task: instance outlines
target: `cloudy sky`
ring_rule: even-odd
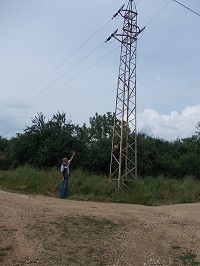
[[[120,7],[128,1],[122,0],[103,0],[99,1],[89,0],[82,1],[54,0],[0,0],[0,96],[0,135],[8,138],[15,136],[15,132],[23,132],[26,126],[31,125],[31,118],[42,112],[48,120],[59,111],[66,113],[66,117],[76,124],[89,123],[89,119],[97,112],[101,114],[114,111],[119,63],[120,49],[120,44],[113,39],[109,44],[104,42],[117,28],[121,29],[122,18],[111,19]],[[137,2],[138,22],[140,28],[147,26],[137,43],[137,129],[152,136],[171,140],[187,137],[195,134],[195,127],[200,118],[200,30],[200,17],[172,0],[141,0]],[[200,14],[200,0],[180,0],[180,2]]]

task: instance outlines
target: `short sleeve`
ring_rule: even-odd
[[[60,170],[62,172],[64,172],[64,165],[62,163]]]

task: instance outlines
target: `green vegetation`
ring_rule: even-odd
[[[17,170],[0,171],[0,187],[3,189],[20,192],[32,194],[39,194],[52,196],[56,195],[56,191],[60,190],[59,189],[59,172],[58,170],[46,171],[33,168],[27,165],[15,169]]]
[[[53,167],[59,168],[62,158],[71,156],[72,151],[76,150],[76,156],[73,162],[73,169],[77,168],[97,174],[109,175],[109,170],[112,134],[113,120],[113,115],[109,112],[103,115],[99,115],[96,113],[94,117],[90,118],[90,125],[83,124],[83,126],[75,125],[70,121],[66,121],[65,115],[58,112],[53,118],[47,121],[41,112],[32,121],[32,125],[26,128],[23,133],[18,133],[13,139],[8,140],[0,136],[0,170],[7,170],[28,164],[35,168],[41,169],[50,169]],[[199,122],[197,125],[197,135],[183,139],[178,139],[172,142],[139,133],[137,137],[138,161],[138,172],[139,176],[151,176],[155,177],[162,176],[172,177],[178,179],[187,176],[192,176],[200,180],[200,140],[199,136],[200,128]],[[119,123],[119,131],[120,129],[120,121]]]
[[[126,190],[124,186],[116,190],[116,183],[109,182],[108,178],[109,172],[113,119],[113,115],[109,112],[103,115],[99,115],[96,113],[94,117],[90,118],[90,125],[83,124],[83,126],[75,125],[70,121],[66,121],[65,114],[57,113],[53,118],[47,121],[41,112],[32,121],[32,125],[26,128],[23,133],[18,133],[13,139],[8,140],[0,136],[0,187],[6,189],[18,191],[25,193],[34,193],[53,196],[57,196],[60,185],[60,177],[59,170],[62,158],[71,156],[72,151],[76,150],[76,155],[73,161],[72,172],[70,180],[70,185],[69,198],[74,199],[145,204],[149,205],[183,203],[200,201],[200,121],[196,127],[198,133],[194,136],[170,142],[162,139],[154,138],[144,134],[139,133],[137,137],[138,157],[138,171],[139,179],[133,182],[132,190]],[[117,122],[120,130],[120,121]]]
[[[69,199],[110,202],[127,203],[137,204],[154,205],[185,203],[196,202],[200,200],[200,181],[189,176],[183,179],[169,179],[163,176],[157,177],[150,177],[140,178],[133,182],[132,190],[128,190],[124,187],[120,187],[120,189],[116,189],[116,183],[110,182],[106,176],[91,174],[79,169],[71,171],[69,190]],[[59,190],[61,183],[59,170],[54,167],[51,171],[35,169],[27,165],[17,168],[16,170],[4,171],[0,171],[0,188],[12,191],[33,194],[41,194],[55,197],[59,197]]]
[[[175,264],[173,265],[185,265],[189,266],[200,265],[200,263],[196,260],[198,259],[196,254],[193,251],[189,250],[186,249],[178,245],[173,245],[172,248],[174,252],[174,256],[175,258],[174,262]]]
[[[183,265],[189,265],[193,266],[196,265],[200,265],[200,263],[196,261],[197,256],[195,256],[197,255],[190,252],[188,252],[186,253],[179,257],[179,258],[183,263]]]

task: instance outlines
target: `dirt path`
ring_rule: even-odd
[[[80,265],[91,266],[95,265],[108,266],[119,266],[134,265],[138,266],[153,265],[200,265],[200,203],[192,204],[152,207],[148,207],[137,205],[114,204],[87,202],[83,202],[38,196],[28,196],[0,191],[0,265],[7,266],[30,265],[32,266],[41,265],[45,266],[50,265],[69,266]]]

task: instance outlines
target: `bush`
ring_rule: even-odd
[[[178,179],[168,178],[161,176],[156,178],[152,177],[138,178],[137,180],[133,181],[131,190],[122,185],[117,190],[117,183],[110,181],[106,176],[96,175],[78,169],[71,171],[71,175],[69,181],[69,199],[109,202],[149,205],[154,205],[173,204],[195,202],[200,201],[200,181],[192,177],[186,177],[183,179]],[[13,171],[0,171],[0,188],[13,191],[18,191],[31,194],[39,194],[57,197],[59,197],[59,189],[61,185],[60,173],[58,169],[54,168],[49,171],[36,169],[29,166],[30,165],[24,165],[26,166],[20,167]]]

